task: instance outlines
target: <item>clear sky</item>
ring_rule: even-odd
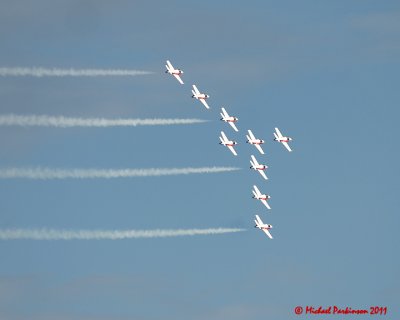
[[[228,227],[247,228],[247,232],[211,236],[111,241],[0,241],[0,319],[13,320],[242,319],[305,319],[294,314],[295,306],[338,306],[362,309],[372,306],[389,307],[385,319],[398,319],[400,298],[399,215],[399,143],[400,3],[396,1],[195,1],[0,1],[0,67],[114,68],[148,70],[155,74],[135,77],[60,78],[0,77],[0,114],[42,114],[80,117],[137,118],[201,118],[211,122],[182,126],[122,128],[73,128],[69,129],[0,127],[0,167],[117,168],[233,166],[243,170],[216,174],[105,180],[0,180],[0,228],[117,229],[157,229]],[[258,158],[270,166],[267,182],[249,168],[249,157],[258,151],[244,142],[247,128],[265,140],[266,155]],[[217,143],[220,129],[239,142],[237,158]],[[250,197],[253,183],[272,196],[270,212]],[[189,97],[191,83],[210,94],[210,111]],[[291,154],[272,140],[275,125],[293,138]],[[166,58],[185,71],[183,86],[163,71]],[[218,118],[221,105],[239,118],[237,134]],[[273,241],[252,226],[255,213],[272,226]]]

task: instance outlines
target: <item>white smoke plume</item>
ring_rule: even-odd
[[[8,229],[0,230],[0,240],[117,240],[126,239],[149,238],[176,237],[183,236],[212,235],[245,231],[245,229],[233,228],[211,228],[209,229],[188,229],[166,230],[159,229],[153,230],[66,230],[44,229]]]
[[[213,173],[228,172],[238,170],[240,168],[230,167],[223,167],[175,168],[158,168],[136,169],[62,169],[42,168],[12,168],[0,169],[0,179],[14,179],[18,178],[27,179],[38,179],[42,180],[55,179],[80,179],[103,178],[122,178],[143,177],[160,176],[179,175],[196,174]]]
[[[207,122],[207,120],[195,119],[116,119],[94,118],[79,118],[59,116],[37,115],[21,115],[10,114],[6,115],[0,115],[0,126],[29,126],[52,127],[64,128],[75,127],[104,127],[127,126],[144,126],[167,125],[172,125],[193,124]]]
[[[133,76],[146,75],[153,74],[153,72],[147,71],[124,69],[77,69],[69,68],[71,69],[50,68],[34,67],[30,68],[20,67],[0,67],[0,76],[21,76],[44,77],[88,77],[111,76]]]

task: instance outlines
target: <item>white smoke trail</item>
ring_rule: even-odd
[[[12,179],[16,178],[31,179],[39,179],[43,180],[54,179],[71,179],[110,178],[121,178],[144,177],[156,176],[179,175],[213,173],[227,172],[232,171],[239,170],[239,168],[231,167],[208,167],[192,168],[159,168],[137,169],[62,169],[40,168],[12,168],[0,169],[0,179]]]
[[[72,69],[74,68],[67,69],[53,68],[31,67],[33,68],[17,67],[12,68],[8,67],[0,67],[0,76],[22,76],[45,77],[63,77],[67,76],[72,77],[86,77],[109,76],[131,76],[148,75],[154,72],[147,71],[124,69]]]
[[[166,230],[159,229],[153,230],[66,230],[44,229],[10,229],[0,230],[0,240],[117,240],[126,239],[149,238],[174,237],[184,236],[207,235],[212,235],[245,231],[247,229],[231,228],[212,228],[208,229],[188,229]]]
[[[32,126],[55,127],[63,128],[74,127],[103,127],[126,126],[143,126],[166,125],[170,125],[193,124],[207,122],[207,120],[195,119],[115,119],[93,118],[75,118],[60,116],[34,115],[21,115],[10,114],[6,115],[0,115],[0,126]]]

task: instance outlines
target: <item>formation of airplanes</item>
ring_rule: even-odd
[[[257,138],[255,136],[251,130],[247,130],[246,143],[250,144],[256,147],[260,154],[264,155],[265,153],[261,145],[265,144],[265,140]],[[236,125],[239,119],[234,116],[230,116],[224,107],[222,107],[220,112],[221,118],[220,120],[229,124],[235,132],[239,131]],[[204,105],[206,109],[211,109],[206,100],[211,97],[208,94],[200,92],[196,85],[192,85],[192,97],[199,101]],[[291,137],[283,136],[280,130],[275,126],[274,141],[281,143],[289,152],[293,152],[288,143],[293,140]],[[257,160],[254,155],[251,155],[250,168],[259,172],[262,177],[266,180],[269,180],[265,172],[268,166],[264,164],[260,164]],[[272,197],[267,194],[262,194],[256,185],[253,185],[253,198],[258,200],[265,205],[266,209],[271,209],[268,200]],[[167,60],[165,65],[167,70],[165,72],[175,77],[180,84],[184,84],[181,77],[184,72],[180,69],[175,69],[169,60]],[[236,141],[228,139],[225,133],[221,130],[220,140],[220,144],[227,147],[236,157],[237,153],[234,147],[238,144]],[[271,239],[273,238],[269,230],[273,227],[269,224],[264,224],[259,216],[255,215],[256,219],[253,221],[256,223],[255,227],[261,230]]]

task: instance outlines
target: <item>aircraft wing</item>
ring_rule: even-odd
[[[255,165],[251,159],[250,162],[250,163],[253,169],[255,166]]]
[[[259,144],[255,144],[255,146],[259,151],[261,154],[264,154],[264,152],[262,148]]]
[[[222,107],[221,109],[224,117],[229,117],[229,116],[226,110],[224,110],[226,109]]]
[[[249,135],[252,140],[255,140],[256,139],[254,135],[251,130],[248,130]]]
[[[166,61],[166,62],[169,68],[173,70],[174,70],[174,68],[169,60]]]
[[[290,147],[287,142],[283,141],[282,142],[282,143],[289,152],[291,152],[292,151]]]
[[[195,93],[198,94],[200,94],[199,90],[197,89],[196,85],[192,85],[193,88]]]
[[[236,157],[237,155],[237,154],[233,146],[227,146]]]
[[[221,130],[221,135],[224,141],[228,141],[228,139],[224,132],[222,131]]]
[[[210,108],[207,103],[204,99],[199,99],[202,104],[208,109],[210,109]]]
[[[184,83],[180,77],[179,75],[175,74],[172,75],[181,83],[179,84],[184,84]]]
[[[265,180],[269,180],[268,179],[264,171],[262,170],[258,170],[258,172],[262,175]]]
[[[255,166],[259,165],[258,164],[258,162],[254,156],[255,155],[251,155],[251,158]]]
[[[258,215],[256,215],[256,219],[258,224],[263,225],[264,224],[261,219]]]
[[[238,132],[238,130],[234,122],[229,122],[229,123],[233,129],[237,132]]]
[[[265,233],[270,239],[274,239],[273,238],[268,229],[262,229]]]
[[[279,138],[282,138],[283,136],[278,128],[275,128],[275,130]]]
[[[256,185],[253,185],[253,187],[255,191],[258,196],[262,194],[261,193]]]
[[[260,200],[268,209],[272,209],[271,208],[266,200]]]

